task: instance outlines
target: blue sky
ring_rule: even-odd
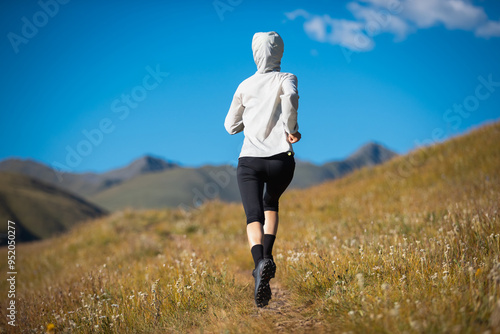
[[[294,146],[298,158],[317,163],[343,158],[368,141],[377,141],[400,153],[405,153],[424,143],[439,141],[500,117],[500,3],[496,1],[441,0],[263,1],[234,0],[180,1],[91,1],[63,0],[19,1],[7,0],[0,3],[0,25],[3,35],[0,50],[2,56],[0,84],[2,91],[0,160],[11,157],[30,158],[71,171],[103,171],[125,165],[141,155],[152,154],[189,166],[235,163],[243,140],[242,134],[231,136],[224,131],[223,123],[236,86],[256,70],[251,51],[251,40],[254,32],[275,30],[280,33],[285,43],[282,71],[295,73],[299,81],[299,126],[304,139]]]

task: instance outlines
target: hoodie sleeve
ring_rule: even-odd
[[[232,135],[243,131],[244,127],[242,116],[245,108],[242,104],[241,97],[239,91],[237,90],[233,97],[233,99],[228,113],[226,117],[224,125],[227,132]]]
[[[282,95],[280,95],[281,101],[282,113],[282,117],[287,133],[292,134],[296,133],[298,130],[297,116],[298,104],[299,97],[297,88],[298,82],[296,76],[290,73],[285,79],[282,84]]]

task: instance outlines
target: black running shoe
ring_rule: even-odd
[[[270,261],[266,262],[266,263],[263,271],[265,276],[264,278],[266,278],[269,280],[275,277],[276,269],[276,265],[273,259],[274,258],[265,258]]]
[[[262,307],[267,306],[272,295],[271,290],[269,283],[270,275],[270,268],[272,267],[269,263],[272,261],[269,259],[262,259],[254,270],[253,272],[253,276],[255,279],[255,287],[254,296],[257,307]]]

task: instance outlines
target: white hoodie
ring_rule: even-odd
[[[257,72],[239,85],[235,93],[228,113],[225,120],[225,128],[231,135],[244,131],[245,137],[241,152],[239,157],[267,157],[289,151],[293,151],[292,146],[287,139],[287,134],[293,134],[298,131],[297,116],[298,103],[297,78],[293,74],[280,72],[280,65],[284,47],[281,37],[275,32],[261,32],[254,35],[252,45],[254,60],[257,66]]]

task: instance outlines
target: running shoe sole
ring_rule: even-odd
[[[267,306],[272,295],[270,286],[268,281],[261,281],[261,283],[258,288],[255,298],[255,302],[257,306],[258,307],[262,307]]]
[[[269,259],[264,265],[263,271],[262,274],[262,279],[269,280],[275,277],[276,269],[276,265],[273,260]]]
[[[269,283],[270,278],[274,277],[273,268],[274,266],[272,260],[268,259],[262,259],[257,266],[257,268],[253,271],[253,275],[255,279],[255,287],[254,296],[257,307],[262,307],[268,305],[270,298],[271,300],[272,294],[271,289]]]

